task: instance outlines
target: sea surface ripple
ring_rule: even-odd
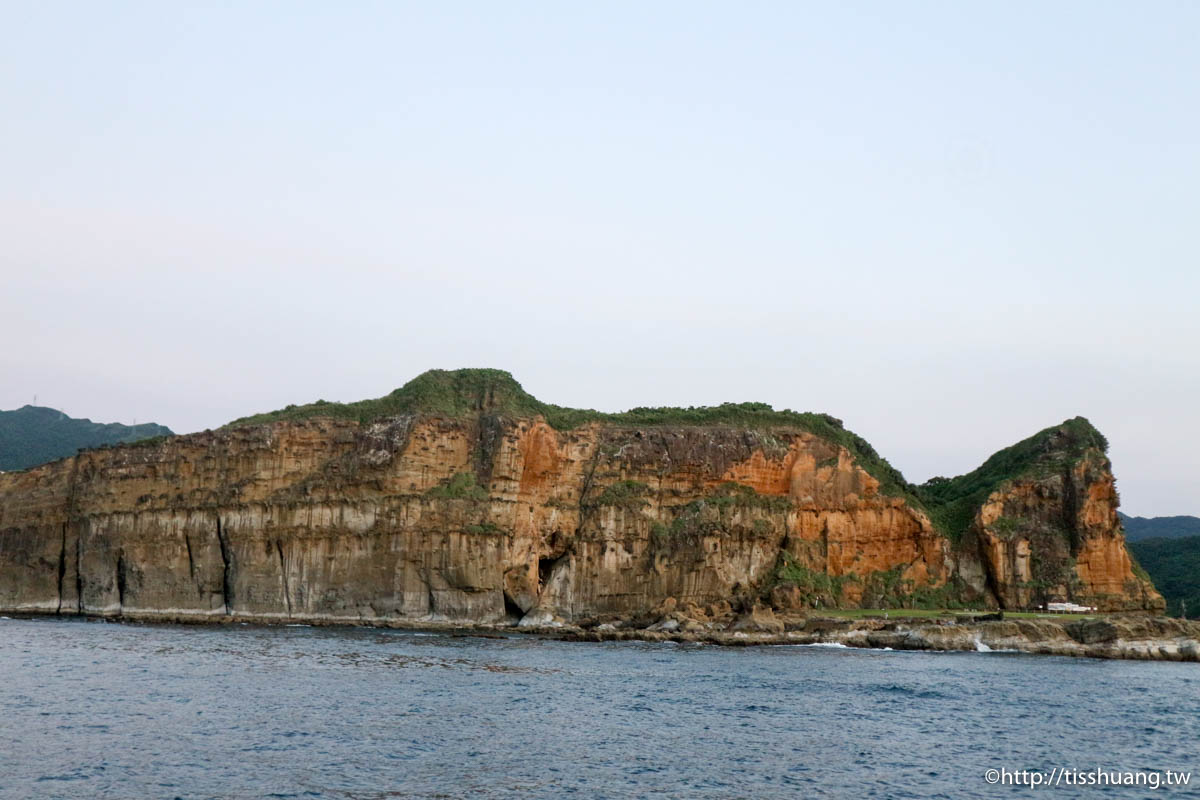
[[[491,638],[356,628],[140,625],[45,619],[0,619],[0,798],[559,798],[764,798],[787,797],[974,798],[1066,796],[1063,792],[986,784],[987,769],[1052,769],[1197,770],[1189,789],[1072,790],[1068,796],[1175,798],[1200,794],[1200,668],[1193,664],[1110,661],[993,653],[922,653],[793,646],[731,648],[651,643],[570,643],[517,635]]]

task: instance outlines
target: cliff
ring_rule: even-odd
[[[971,575],[973,586],[996,600],[1000,608],[1025,608],[1063,599],[1108,610],[1162,610],[1165,604],[1148,577],[1128,555],[1118,510],[1119,500],[1104,437],[1085,419],[1077,417],[1045,430],[992,456],[977,470],[954,479],[935,478],[917,489],[944,531],[955,543],[955,551],[967,557],[961,564],[963,576]],[[968,560],[973,553],[984,568],[980,577]]]
[[[244,420],[222,430],[91,451],[20,473],[0,474],[0,607],[6,610],[188,618],[288,619],[357,622],[434,621],[477,623],[575,621],[653,616],[676,607],[708,619],[765,603],[784,611],[816,605],[988,605],[1016,609],[1047,599],[1073,599],[1112,609],[1161,609],[1162,600],[1135,571],[1124,548],[1111,472],[1098,434],[1080,419],[1040,434],[1032,455],[1009,469],[914,487],[832,416],[775,411],[761,404],[603,414],[542,404],[525,393],[505,372],[468,370],[427,373],[386,398],[347,405],[320,403]]]

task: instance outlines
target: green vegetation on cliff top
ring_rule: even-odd
[[[967,530],[976,511],[989,495],[1007,481],[1026,476],[1044,476],[1062,472],[1092,448],[1106,453],[1108,445],[1106,438],[1084,417],[1076,417],[1058,425],[1047,428],[1020,442],[997,452],[972,472],[953,478],[935,477],[915,488],[937,527],[956,541]]]
[[[936,527],[955,540],[966,530],[976,509],[1001,483],[1028,474],[1053,472],[1078,459],[1088,448],[1108,449],[1104,437],[1084,418],[1078,417],[1044,430],[992,456],[975,471],[955,478],[934,478],[919,487],[909,483],[865,439],[844,428],[841,421],[827,414],[775,409],[764,403],[727,403],[716,406],[640,408],[614,413],[570,408],[544,403],[527,393],[507,371],[491,369],[429,370],[384,397],[351,403],[319,401],[234,420],[232,426],[321,417],[349,419],[364,423],[385,417],[406,414],[429,414],[459,417],[482,413],[522,417],[542,416],[554,429],[568,430],[593,421],[624,426],[723,426],[752,429],[788,428],[808,432],[850,450],[858,464],[879,481],[883,493],[904,498],[929,513]]]
[[[542,416],[555,429],[568,430],[594,421],[627,426],[695,426],[716,425],[755,429],[787,427],[805,431],[846,447],[864,469],[881,482],[882,492],[918,501],[907,481],[861,437],[845,429],[841,421],[827,414],[776,410],[766,403],[726,403],[718,406],[638,408],[616,413],[570,408],[544,403],[527,393],[509,372],[493,369],[462,369],[453,371],[429,370],[385,397],[342,404],[323,400],[239,419],[229,423],[234,426],[321,417],[351,419],[364,423],[384,417],[405,414],[434,414],[457,417],[478,413],[500,414],[516,417]]]
[[[55,409],[28,405],[12,411],[0,411],[0,471],[19,470],[73,455],[81,449],[121,443],[129,443],[148,438],[173,434],[168,428],[152,423],[130,426],[117,423],[95,423],[88,419],[73,418]]]

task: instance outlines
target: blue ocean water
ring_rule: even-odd
[[[382,630],[295,627],[134,625],[51,619],[0,619],[0,798],[636,798],[879,797],[883,798],[1108,797],[1200,796],[1200,773],[1190,788],[1038,789],[985,783],[987,769],[1200,770],[1200,666],[1185,664],[1108,661],[993,653],[919,653],[794,646],[728,648],[706,645],[559,642],[523,636],[489,638]]]

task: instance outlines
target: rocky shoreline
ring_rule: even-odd
[[[1005,652],[1092,658],[1200,662],[1200,624],[1170,619],[1136,618],[1080,620],[1066,623],[1040,619],[997,620],[978,622],[920,619],[843,619],[814,617],[788,622],[782,632],[743,631],[669,632],[650,630],[585,630],[562,632],[562,638],[585,641],[631,640],[701,642],[730,646],[761,645],[821,645],[900,650]]]
[[[645,626],[638,620],[591,621],[576,625],[549,620],[544,624],[465,623],[439,620],[334,618],[326,617],[201,616],[193,614],[129,612],[122,614],[58,614],[26,610],[3,611],[10,618],[42,618],[50,616],[126,623],[296,625],[342,627],[369,627],[440,632],[472,636],[527,635],[576,642],[634,641],[692,643],[730,646],[819,645],[859,648],[924,651],[1013,652],[1029,654],[1114,659],[1200,662],[1200,622],[1140,615],[1125,615],[1069,620],[1014,618],[1004,619],[1001,615],[926,617],[891,616],[848,619],[816,615],[782,617],[757,608],[727,624],[680,621],[677,614]]]

